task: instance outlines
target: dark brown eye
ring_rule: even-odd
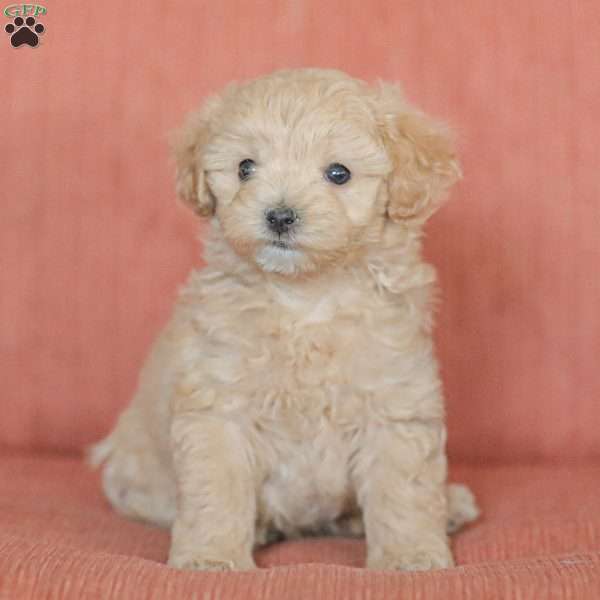
[[[251,159],[244,159],[239,163],[238,170],[238,174],[240,181],[245,181],[251,177],[256,171],[256,166],[255,162]]]
[[[329,181],[337,185],[342,185],[348,182],[351,178],[351,173],[349,169],[343,165],[339,163],[331,163],[327,168],[324,173],[325,178]]]

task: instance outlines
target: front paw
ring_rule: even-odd
[[[445,549],[429,550],[425,549],[417,550],[413,549],[408,551],[390,553],[370,552],[367,561],[367,568],[376,570],[428,571],[429,570],[450,568],[454,566],[454,562],[450,549]]]
[[[257,569],[252,557],[231,557],[212,556],[207,553],[192,556],[176,554],[171,553],[168,561],[168,565],[177,569],[209,571],[225,571],[240,570],[238,571]]]

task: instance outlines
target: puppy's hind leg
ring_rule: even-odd
[[[148,435],[136,421],[136,414],[130,409],[121,416],[117,425],[111,434],[88,451],[88,461],[94,466],[103,465],[102,480],[104,493],[116,511],[128,517],[149,522],[164,527],[169,527],[175,518],[176,504],[175,483],[167,468],[160,459]]]
[[[464,525],[477,519],[480,513],[474,495],[467,486],[460,484],[448,484],[447,489],[448,513],[447,532],[451,534],[461,529]]]
[[[447,485],[446,491],[448,506],[448,517],[446,530],[448,534],[452,534],[458,531],[466,524],[475,520],[479,517],[480,512],[473,494],[466,485],[452,483]],[[321,533],[325,535],[349,537],[359,537],[364,535],[364,523],[360,512],[356,512],[342,517],[326,525],[323,529]]]

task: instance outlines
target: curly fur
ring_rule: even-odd
[[[92,453],[95,463],[104,462],[103,485],[110,502],[123,514],[172,527],[171,566],[200,569],[253,568],[252,548],[281,536],[293,537],[309,533],[367,535],[368,567],[382,569],[431,569],[453,565],[447,533],[478,516],[473,497],[466,487],[446,484],[444,404],[431,335],[435,270],[421,258],[422,226],[461,174],[447,130],[410,106],[395,85],[372,87],[338,72],[308,69],[279,72],[241,85],[233,84],[191,116],[174,141],[178,194],[200,215],[211,217],[205,248],[206,268],[190,275],[172,318],[154,346],[141,375],[138,392],[112,432]],[[283,204],[295,208],[300,222],[285,237],[288,249],[279,247],[265,224],[265,210]],[[339,187],[324,180],[323,169],[332,162],[344,163],[352,172],[351,182]],[[257,173],[247,181],[239,182],[236,166],[246,157],[257,161]]]

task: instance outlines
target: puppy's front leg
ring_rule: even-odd
[[[223,419],[189,412],[174,416],[171,431],[173,455],[178,491],[177,515],[173,525],[169,565],[180,568],[207,570],[251,569],[255,566],[252,556],[255,532],[256,506],[255,481],[251,466],[250,450],[238,425]]]
[[[372,425],[365,434],[355,470],[358,500],[362,508],[367,542],[367,567],[375,569],[425,570],[453,566],[453,561],[446,532],[447,521],[445,435],[444,425],[438,421],[421,421]]]

